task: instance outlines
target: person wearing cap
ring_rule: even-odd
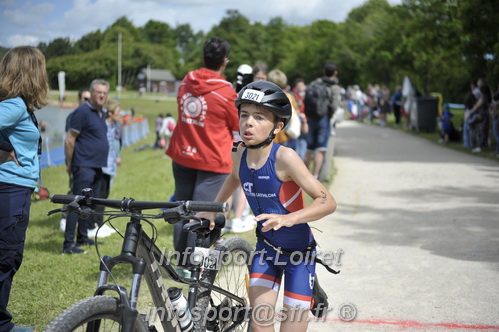
[[[242,140],[233,154],[233,168],[216,197],[215,202],[226,202],[240,184],[256,217],[258,238],[250,272],[249,295],[252,309],[262,306],[275,309],[282,277],[284,276],[284,313],[287,318],[281,321],[281,331],[306,331],[308,312],[311,306],[312,293],[315,276],[315,262],[303,260],[291,261],[289,256],[279,255],[279,251],[296,252],[306,252],[316,243],[308,223],[322,218],[334,212],[337,204],[331,194],[309,171],[302,160],[294,150],[273,142],[274,137],[283,129],[290,120],[292,109],[286,94],[276,84],[266,81],[257,81],[249,84],[239,92],[235,103],[239,114],[240,135]],[[260,317],[257,310],[252,317],[251,325],[252,331],[273,331],[273,313]],[[212,229],[214,226],[215,213],[201,213],[197,215],[210,220]],[[304,205],[303,191],[313,199],[309,206]],[[297,313],[295,308],[300,309],[299,314],[291,317],[291,312]]]

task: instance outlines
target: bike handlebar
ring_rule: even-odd
[[[132,198],[124,198],[121,200],[115,200],[96,198],[84,195],[61,195],[55,194],[49,197],[52,203],[63,204],[70,204],[74,202],[81,206],[89,206],[98,205],[113,208],[120,209],[123,211],[136,211],[148,209],[174,208],[183,205],[186,211],[193,212],[218,212],[222,213],[228,211],[228,205],[225,201],[224,203],[204,201],[188,201],[166,202],[142,201],[136,201]]]

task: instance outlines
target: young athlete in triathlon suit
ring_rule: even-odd
[[[305,259],[293,258],[280,254],[276,250],[282,249],[289,252],[306,252],[314,240],[308,222],[314,221],[334,212],[337,204],[329,191],[311,174],[295,151],[272,142],[275,136],[289,121],[291,114],[291,107],[288,99],[282,90],[275,84],[265,81],[257,81],[249,84],[241,90],[235,102],[239,112],[240,134],[243,142],[232,155],[234,159],[232,172],[228,177],[215,200],[221,202],[227,201],[240,184],[256,217],[258,241],[256,246],[257,252],[253,258],[250,280],[250,299],[253,310],[251,323],[252,331],[273,331],[274,313],[279,289],[284,275],[284,304],[282,313],[286,318],[281,323],[281,331],[306,331],[315,274],[315,263]],[[303,197],[303,191],[313,198],[313,202],[305,208]],[[213,228],[214,214],[203,213],[199,216],[211,219]]]

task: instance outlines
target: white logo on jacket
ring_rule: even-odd
[[[190,93],[186,93],[180,98],[179,103],[180,108],[181,112],[181,120],[184,122],[204,127],[204,122],[206,114],[208,107],[205,98],[202,96],[195,97]]]

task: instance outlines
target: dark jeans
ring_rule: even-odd
[[[73,184],[72,193],[76,195],[81,195],[82,189],[89,188],[93,190],[92,196],[98,198],[100,193],[100,186],[102,175],[102,169],[100,168],[73,166],[72,174],[73,176]],[[67,248],[74,244],[75,240],[75,233],[77,227],[77,237],[76,241],[81,243],[88,240],[88,224],[94,220],[93,218],[83,219],[74,213],[69,213],[66,221],[65,238],[63,248]]]
[[[100,191],[99,198],[103,198],[106,199],[109,197],[111,180],[111,175],[104,173],[102,173],[101,183],[101,187]],[[93,229],[95,227],[95,223],[98,227],[103,225],[104,221],[103,215],[95,215],[93,216],[94,222],[94,224],[90,225],[89,224],[89,229]],[[94,210],[97,211],[104,212],[105,208],[106,207],[100,206],[96,206]]]
[[[175,179],[175,200],[179,201],[186,200],[209,201],[214,201],[228,174],[224,174],[205,171],[185,167],[172,161],[173,174]],[[177,262],[177,265],[189,265],[189,258],[195,245],[196,236],[192,233],[183,231],[183,225],[189,221],[184,220],[174,225],[174,248],[180,255],[180,262]],[[206,240],[205,246],[214,243],[220,236],[220,230],[210,232],[210,237]],[[183,264],[184,260],[187,264]]]
[[[401,116],[401,105],[398,105],[394,104],[393,106],[393,110],[395,118],[395,124],[400,124]]]
[[[7,311],[7,309],[13,277],[20,267],[22,262],[26,232],[29,221],[30,207],[31,203],[30,199],[33,189],[13,185],[0,182],[0,331],[10,331],[14,325],[11,321],[13,316]]]

